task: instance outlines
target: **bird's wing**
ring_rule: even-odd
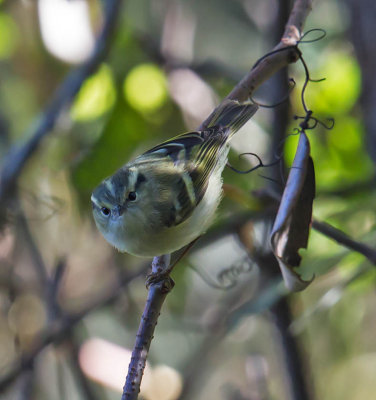
[[[206,129],[201,131],[185,133],[169,140],[153,148],[144,154],[153,157],[167,157],[181,173],[181,177],[178,182],[178,193],[176,204],[175,217],[171,219],[171,225],[176,225],[182,222],[190,216],[197,205],[202,199],[206,191],[210,176],[216,166],[222,150],[225,146],[229,138],[248,121],[257,110],[258,106],[251,103],[242,103],[232,100],[225,100],[217,107],[205,122]]]
[[[179,175],[175,188],[177,194],[176,199],[176,204],[172,208],[169,220],[168,225],[175,225],[179,224],[188,218],[192,213],[195,208],[202,199],[206,191],[211,173],[212,173],[217,163],[219,155],[227,140],[227,136],[226,132],[217,128],[209,128],[208,130],[202,131],[185,133],[169,140],[147,151],[144,156],[160,158],[164,156]]]

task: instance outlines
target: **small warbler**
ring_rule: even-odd
[[[226,100],[211,114],[204,130],[181,134],[149,150],[123,166],[113,175],[105,180],[94,190],[91,198],[94,218],[98,228],[108,242],[121,251],[140,256],[156,256],[173,252],[192,242],[206,230],[212,221],[222,195],[222,172],[226,164],[229,150],[229,141],[235,132],[242,127],[257,110],[257,105],[250,103],[240,103],[233,100]]]

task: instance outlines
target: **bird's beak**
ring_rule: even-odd
[[[113,217],[117,217],[121,216],[124,212],[125,210],[125,206],[121,205],[117,205],[112,211],[112,215]]]

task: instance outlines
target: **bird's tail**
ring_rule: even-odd
[[[240,103],[235,100],[226,100],[217,107],[205,122],[205,124],[208,128],[216,126],[225,129],[229,129],[229,138],[237,131],[254,115],[258,108],[257,104],[249,103]]]

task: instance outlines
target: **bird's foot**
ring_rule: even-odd
[[[171,269],[166,269],[168,270],[157,272],[153,272],[148,274],[146,278],[146,287],[149,291],[150,286],[159,284],[161,286],[162,290],[167,292],[171,291],[175,284],[173,280],[170,276]]]

